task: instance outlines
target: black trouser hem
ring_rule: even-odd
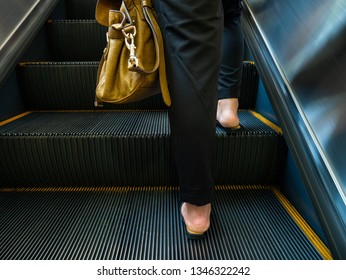
[[[185,192],[184,187],[181,187],[180,192],[180,200],[183,202],[187,202],[197,206],[202,206],[212,202],[213,198],[214,187],[209,188],[210,190],[203,193],[201,192],[200,194],[192,193]]]
[[[240,96],[240,87],[232,87],[234,88],[229,88],[219,89],[218,92],[218,97],[219,101],[221,99],[235,98],[239,98]]]

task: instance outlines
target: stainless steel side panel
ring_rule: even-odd
[[[334,177],[337,186],[344,203],[346,203],[346,112],[345,108],[346,102],[346,0],[293,0],[289,1],[267,0],[247,0],[249,5],[268,47],[289,87],[292,97],[308,128],[317,147]]]
[[[245,33],[260,67],[263,80],[271,90],[269,94],[283,126],[286,138],[299,166],[321,222],[333,252],[337,258],[346,258],[346,105],[346,0],[243,0]]]

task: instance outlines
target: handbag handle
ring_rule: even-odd
[[[132,20],[128,15],[128,19],[131,24],[123,26],[123,24],[114,28],[118,29],[122,29],[121,30],[125,38],[125,43],[130,52],[128,63],[128,70],[133,71],[146,75],[154,73],[159,68],[160,62],[160,54],[159,37],[157,33],[160,32],[156,19],[152,11],[151,1],[146,0],[142,0],[142,10],[146,21],[150,29],[153,38],[155,51],[155,62],[153,67],[151,70],[147,70],[139,66],[138,62],[138,58],[136,57],[135,50],[136,48],[134,40],[136,35],[136,27],[132,24]],[[123,7],[127,13],[123,13],[124,18],[128,13],[127,12],[126,0],[123,0]]]
[[[122,0],[98,0],[96,5],[95,14],[95,18],[98,23],[104,26],[108,27],[109,25],[109,10],[119,10],[122,2]]]
[[[155,46],[155,48],[157,43],[156,53],[157,57],[157,61],[159,64],[159,73],[160,85],[164,102],[167,106],[171,106],[171,99],[168,86],[166,73],[166,69],[164,51],[164,47],[162,35],[160,28],[154,15],[152,11],[151,0],[142,0],[144,15],[151,28],[153,31]]]
[[[153,14],[152,5],[152,0],[142,0],[142,8],[144,16],[151,30],[153,36],[155,48],[156,58],[155,64],[152,70],[146,70],[140,67],[135,67],[136,63],[136,58],[131,57],[131,45],[130,48],[130,56],[129,61],[130,65],[134,61],[133,66],[129,66],[129,70],[138,72],[144,74],[150,74],[158,70],[159,70],[159,77],[160,87],[162,92],[162,96],[165,104],[170,107],[171,103],[171,99],[168,86],[167,80],[165,60],[163,39],[161,31],[156,19],[155,15]]]

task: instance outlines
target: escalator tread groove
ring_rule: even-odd
[[[5,245],[1,254],[1,259],[83,259],[154,260],[179,259],[321,259],[320,255],[277,200],[271,188],[216,188],[215,193],[215,201],[212,213],[211,227],[203,240],[188,240],[184,234],[184,225],[180,216],[178,187],[116,187],[86,191],[72,190],[49,191],[29,190],[0,193],[13,204],[7,204],[5,211],[11,212],[14,216],[23,215],[26,222],[11,225],[11,231],[4,232],[2,240]],[[11,217],[2,217],[2,224],[5,228],[12,223]],[[282,235],[283,231],[293,233],[289,235]]]
[[[170,128],[167,110],[122,110],[120,111],[35,111],[0,127],[0,149],[4,151],[3,155],[0,159],[0,166],[4,175],[0,179],[0,185],[6,187],[51,187],[110,186],[114,185],[125,186],[138,185],[142,186],[157,185],[176,185],[178,181],[170,150]],[[270,184],[275,183],[276,175],[280,169],[278,162],[286,153],[283,137],[268,126],[264,124],[249,111],[242,110],[238,112],[242,124],[246,124],[236,131],[228,134],[222,127],[216,127],[217,149],[216,183],[220,185],[231,184]],[[279,160],[273,162],[273,157]]]
[[[90,110],[95,109],[94,105],[97,71],[99,63],[98,61],[77,61],[23,62],[18,65],[17,70],[18,79],[21,86],[21,93],[24,102],[28,110]],[[167,109],[160,94],[158,94],[140,101],[126,104],[116,104],[104,103],[104,109]],[[253,109],[257,93],[258,73],[249,81],[241,85],[240,105],[240,109]],[[248,62],[244,62],[243,67],[243,73],[256,71],[254,65]]]

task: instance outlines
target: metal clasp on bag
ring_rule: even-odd
[[[124,34],[125,38],[125,43],[130,52],[130,56],[128,60],[128,68],[130,69],[139,67],[138,66],[138,57],[137,59],[135,50],[136,48],[134,40],[136,33],[136,27],[132,25],[128,25],[130,26],[127,26],[122,29],[122,33]]]

